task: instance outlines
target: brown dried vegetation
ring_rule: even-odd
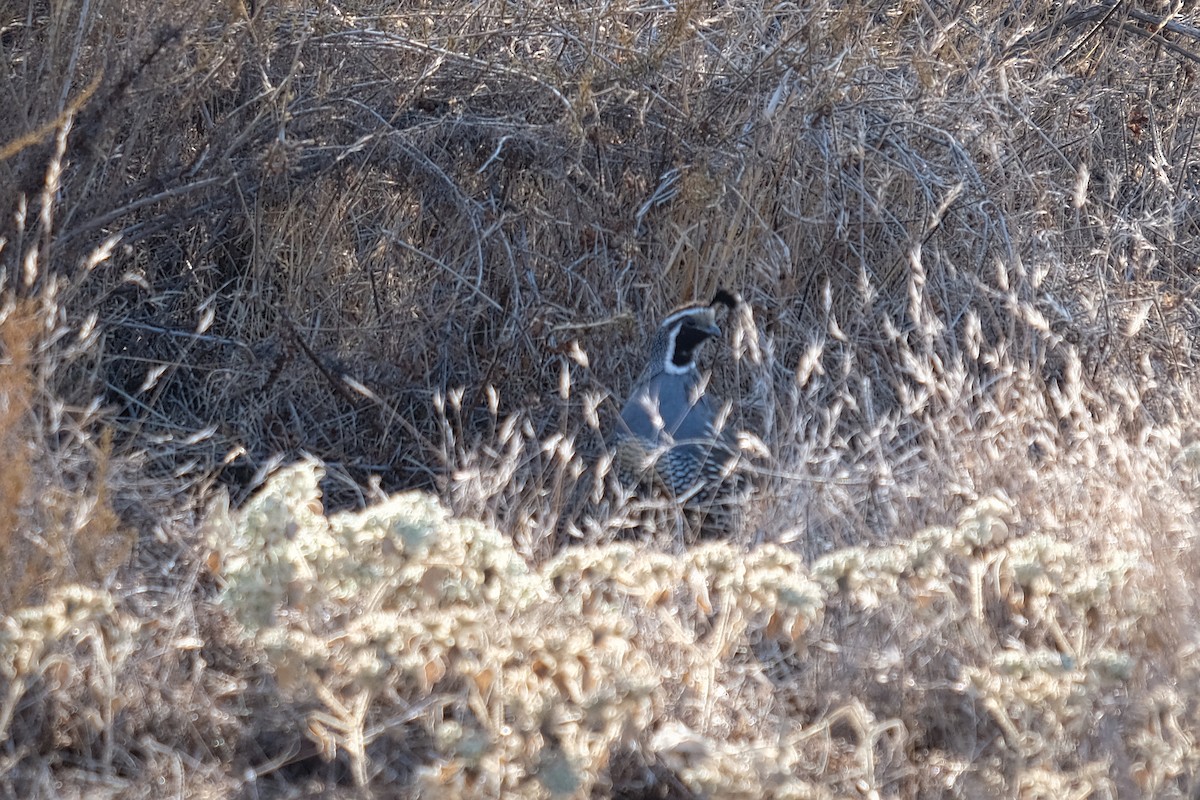
[[[550,3],[151,3],[96,0],[0,8],[0,601],[0,797],[1194,797],[1200,790],[1200,613],[1195,602],[1200,461],[1196,401],[1200,18],[1177,5],[1146,3]],[[607,476],[603,432],[639,369],[656,318],[723,285],[747,298],[709,359],[737,426],[758,438],[754,497],[714,540],[669,506],[621,496]]]

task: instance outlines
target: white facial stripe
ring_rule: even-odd
[[[665,327],[686,317],[696,315],[705,316],[711,313],[711,309],[707,306],[695,306],[682,309],[670,315],[660,323],[660,328]]]
[[[668,344],[665,355],[664,362],[664,369],[669,374],[680,375],[685,374],[695,369],[694,358],[683,366],[676,365],[673,360],[673,356],[675,352],[676,338],[682,326],[676,324],[670,331],[668,335]]]

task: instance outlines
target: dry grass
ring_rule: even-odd
[[[1200,20],[1189,10],[1146,3],[646,3],[152,4],[96,0],[0,10],[0,188],[0,576],[0,797],[480,795],[718,797],[1192,797],[1199,790],[1195,533],[1200,486],[1196,402]],[[749,300],[711,355],[714,387],[771,453],[752,461],[758,491],[718,541],[697,541],[692,520],[661,504],[621,498],[606,476],[603,434],[642,363],[644,341],[666,309],[732,287]],[[309,454],[323,465],[267,476]]]

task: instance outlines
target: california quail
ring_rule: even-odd
[[[706,381],[697,368],[696,357],[703,342],[721,333],[715,318],[717,305],[735,308],[740,298],[720,289],[709,304],[692,304],[675,311],[663,320],[653,338],[648,362],[622,410],[614,437],[617,476],[626,487],[659,488],[686,508],[704,508],[725,494],[735,462],[737,447],[734,438],[717,417],[722,404],[706,392]]]

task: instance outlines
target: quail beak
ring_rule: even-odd
[[[711,337],[717,337],[721,335],[721,330],[715,323],[700,327],[700,330]]]

